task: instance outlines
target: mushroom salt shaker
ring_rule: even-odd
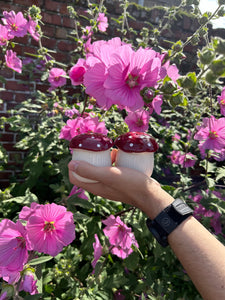
[[[72,155],[72,160],[85,161],[96,166],[111,166],[111,158],[110,149],[113,145],[113,141],[105,135],[98,133],[85,133],[76,136],[71,140],[69,145],[73,152]],[[82,177],[78,175],[74,171],[74,176],[79,180],[85,182],[94,183],[98,182],[93,180]]]
[[[152,175],[154,164],[154,152],[158,150],[158,145],[153,137],[146,133],[140,132],[129,132],[122,135],[117,138],[114,144],[118,149],[115,165],[118,167],[125,167],[135,169],[144,173],[148,176]]]

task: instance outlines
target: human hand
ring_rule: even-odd
[[[139,208],[147,214],[150,218],[154,218],[158,213],[173,201],[173,198],[165,192],[155,180],[138,171],[128,168],[106,167],[97,167],[83,161],[71,161],[68,166],[69,170],[69,177],[71,183],[80,187],[95,195],[112,200],[123,202]],[[83,177],[95,180],[98,182],[96,183],[88,183],[79,181],[74,177],[73,172],[74,172]],[[116,151],[112,151],[112,161],[115,161]]]

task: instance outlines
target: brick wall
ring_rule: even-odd
[[[73,21],[70,18],[67,9],[67,5],[73,5],[76,1],[69,1],[71,2],[56,0],[58,1],[48,0],[5,0],[0,2],[1,11],[0,12],[2,18],[2,11],[9,11],[14,10],[15,12],[26,11],[28,7],[34,4],[40,7],[42,11],[42,20],[46,26],[43,26],[44,35],[49,38],[43,38],[42,42],[43,46],[56,51],[53,55],[57,61],[68,64],[70,63],[69,51],[74,50],[74,43],[66,38],[67,36],[74,27]],[[40,84],[36,82],[29,82],[29,84],[19,83],[22,81],[26,81],[27,78],[8,69],[0,70],[0,75],[5,76],[6,82],[0,86],[6,90],[0,92],[0,97],[3,101],[3,104],[0,104],[0,116],[10,116],[10,110],[14,108],[19,103],[29,98],[32,92],[38,88],[45,91],[49,86],[40,86]],[[0,189],[8,186],[10,178],[17,177],[21,169],[25,153],[14,148],[14,145],[17,139],[17,135],[11,131],[7,123],[1,131],[0,139],[2,144],[7,151],[8,155],[8,169],[0,173]],[[26,36],[22,38],[14,38],[14,41],[17,43],[14,49],[18,56],[23,58],[28,57],[24,52],[35,53],[38,46],[38,43],[32,37]],[[83,10],[86,8],[77,6],[77,9]],[[0,58],[2,61],[2,54],[0,51]]]
[[[57,60],[69,65],[70,61],[69,51],[73,50],[75,46],[72,40],[68,40],[67,36],[74,27],[74,23],[69,17],[67,9],[67,5],[73,5],[79,13],[84,14],[86,9],[85,1],[70,0],[72,1],[56,0],[0,0],[0,15],[5,10],[7,11],[14,10],[15,12],[24,11],[30,6],[34,4],[40,7],[42,11],[42,21],[46,24],[42,27],[45,35],[49,38],[44,38],[42,42],[45,47],[57,51],[53,55]],[[0,85],[6,90],[0,92],[0,97],[4,102],[0,106],[0,116],[9,116],[11,110],[19,103],[27,99],[36,88],[40,88],[41,90],[45,90],[49,87],[41,85],[35,81],[28,84],[20,83],[21,80],[26,81],[27,78],[8,69],[0,70],[0,74],[6,78],[6,83]],[[20,173],[25,153],[21,152],[14,148],[17,137],[15,133],[11,131],[8,124],[5,124],[1,136],[1,142],[8,153],[9,162],[7,170],[0,173],[0,189],[8,186],[10,178],[16,177]],[[153,24],[157,25],[161,17],[163,12],[159,10],[146,10],[143,8],[133,5],[129,7],[129,11],[138,21],[130,20],[130,26],[139,31],[144,26],[146,26],[145,21],[151,20]],[[183,15],[177,22],[170,31],[164,32],[165,37],[176,40],[180,39],[185,40],[198,26],[197,20],[190,20],[187,16]],[[108,16],[110,25],[107,32],[110,36],[117,36],[117,24],[111,19],[122,13],[118,1],[104,0],[109,12]],[[38,43],[30,37],[26,36],[14,41],[18,42],[15,47],[15,51],[22,57],[26,57],[25,52],[36,53]],[[192,56],[196,49],[188,46],[185,50],[187,55],[186,68],[192,69],[193,65]],[[217,35],[224,35],[224,31],[217,31]],[[0,51],[0,56],[3,54]]]

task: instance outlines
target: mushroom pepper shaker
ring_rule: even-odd
[[[118,167],[125,167],[135,169],[144,173],[148,176],[152,175],[154,164],[154,152],[158,150],[158,145],[154,138],[148,134],[143,132],[129,132],[122,135],[117,138],[114,144],[118,149],[115,164]]]
[[[113,141],[107,136],[100,133],[85,133],[76,136],[71,140],[69,145],[73,152],[72,156],[72,160],[85,161],[96,166],[111,166],[111,158],[110,149],[113,145]],[[80,176],[74,172],[74,176],[79,180],[85,182],[94,183],[98,182],[93,180],[85,178]]]

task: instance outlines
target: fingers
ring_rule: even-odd
[[[86,162],[82,161],[72,161],[68,164],[69,172],[69,178],[71,183],[80,187],[88,191],[93,194],[112,200],[124,202],[132,205],[138,207],[140,206],[140,203],[144,202],[148,196],[149,189],[151,189],[155,186],[159,186],[158,181],[156,185],[154,180],[153,180],[144,174],[138,171],[131,169],[127,168],[107,167],[97,167]],[[79,180],[74,176],[74,172],[79,175],[83,177],[97,181],[97,183],[89,183],[83,182]]]
[[[144,174],[138,171],[131,169],[126,168],[108,167],[97,167],[83,161],[71,161],[68,166],[70,171],[72,171],[81,176],[90,179],[95,180],[116,189],[131,189],[131,187],[137,187],[147,181],[148,177]],[[73,184],[74,182],[73,177],[71,179]]]
[[[113,167],[97,167],[86,162],[82,161],[70,161],[70,162],[68,165],[69,170],[74,172],[80,176],[93,180],[103,182],[105,182],[105,177],[109,176],[110,169]]]

